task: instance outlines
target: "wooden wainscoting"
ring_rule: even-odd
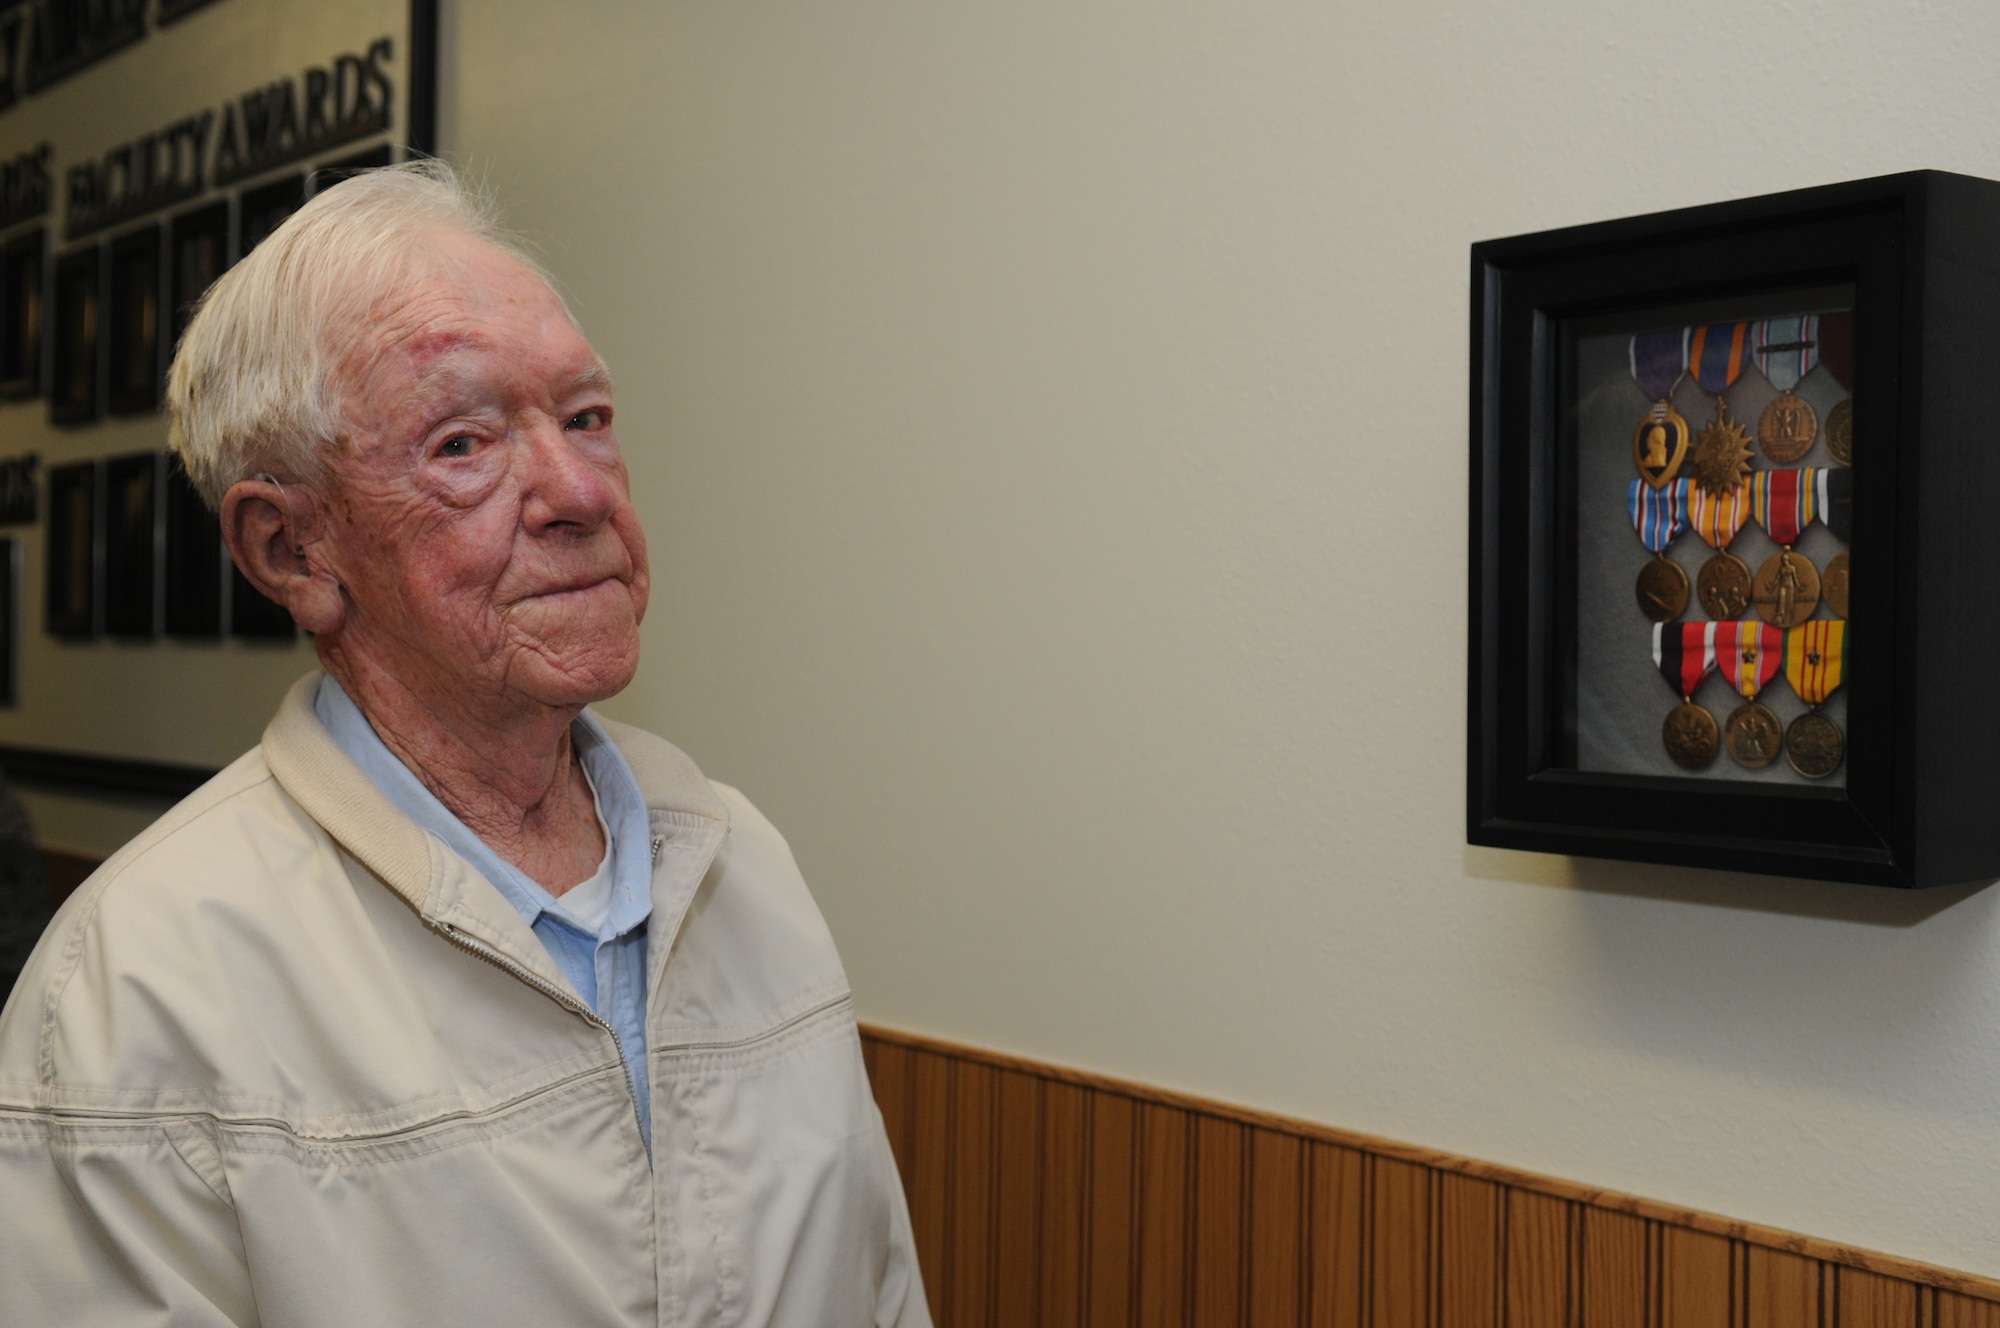
[[[1312,1325],[1316,1328],[2000,1328],[2000,1282],[1439,1153],[883,1029],[863,1028],[867,1064],[907,1191],[930,1303],[939,1328]]]

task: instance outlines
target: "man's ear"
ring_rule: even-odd
[[[289,610],[299,626],[320,637],[337,631],[344,619],[345,602],[340,585],[316,549],[319,499],[302,485],[283,486],[267,476],[239,481],[224,494],[220,514],[224,540],[237,567],[258,591]]]

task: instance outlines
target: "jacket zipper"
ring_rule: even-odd
[[[647,1138],[644,1121],[640,1119],[637,1099],[630,1086],[631,1067],[618,1031],[588,1006],[487,946],[472,939],[451,923],[439,921],[435,925],[453,944],[522,981],[611,1035],[628,1080],[628,1095],[642,1142]]]

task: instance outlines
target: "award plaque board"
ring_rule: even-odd
[[[49,415],[52,423],[70,425],[94,422],[100,416],[103,345],[100,293],[101,255],[97,245],[64,255],[55,266],[53,379]]]
[[[94,461],[55,467],[49,471],[49,516],[46,549],[46,582],[45,627],[51,635],[70,640],[89,640],[98,635],[101,581],[101,548],[100,525],[102,464]]]
[[[1472,247],[1472,506],[1467,835],[1472,844],[1912,887],[2000,877],[2000,841],[1982,828],[2000,788],[2000,692],[1982,677],[2000,641],[2000,525],[1984,509],[2000,489],[2000,456],[1991,448],[1986,363],[2000,351],[2000,182],[1922,172],[1493,241]]]
[[[0,250],[0,399],[32,398],[41,392],[43,377],[42,332],[46,238],[45,229],[38,227],[7,242]]]
[[[150,639],[158,634],[160,586],[158,549],[163,490],[161,481],[164,453],[147,452],[104,460],[104,629],[108,635],[128,639]]]
[[[105,302],[109,360],[108,405],[112,414],[148,413],[158,408],[163,396],[165,367],[161,335],[162,231],[156,222],[113,240],[109,246],[109,294]]]

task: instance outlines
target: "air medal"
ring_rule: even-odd
[[[1643,545],[1655,555],[1641,570],[1636,588],[1639,607],[1649,620],[1658,623],[1678,618],[1686,608],[1690,589],[1685,571],[1665,554],[1665,549],[1685,527],[1685,501],[1688,487],[1686,480],[1674,480],[1656,490],[1641,478],[1630,482],[1628,503],[1631,519]]]
[[[1689,422],[1672,407],[1670,395],[1687,367],[1688,330],[1684,328],[1671,331],[1634,334],[1629,353],[1633,380],[1653,403],[1633,434],[1633,457],[1640,476],[1654,489],[1662,489],[1676,477],[1688,453],[1691,437]]]
[[[1655,662],[1670,686],[1684,701],[1669,713],[1663,725],[1663,742],[1671,760],[1687,770],[1702,770],[1713,763],[1719,747],[1719,731],[1713,715],[1691,698],[1715,663],[1714,644],[1718,623],[1655,623],[1653,651]]]
[[[1738,378],[1748,358],[1748,323],[1704,325],[1690,330],[1688,346],[1688,366],[1702,389],[1716,399],[1716,419],[1702,429],[1690,450],[1688,461],[1693,483],[1710,494],[1723,494],[1743,483],[1750,473],[1750,437],[1740,424],[1729,417],[1725,394]]]
[[[1773,462],[1786,466],[1801,460],[1811,449],[1818,433],[1818,419],[1810,404],[1796,395],[1793,389],[1818,361],[1817,340],[1818,316],[1806,316],[1768,320],[1753,324],[1756,362],[1772,385],[1781,391],[1763,410],[1756,430],[1760,447]]]

